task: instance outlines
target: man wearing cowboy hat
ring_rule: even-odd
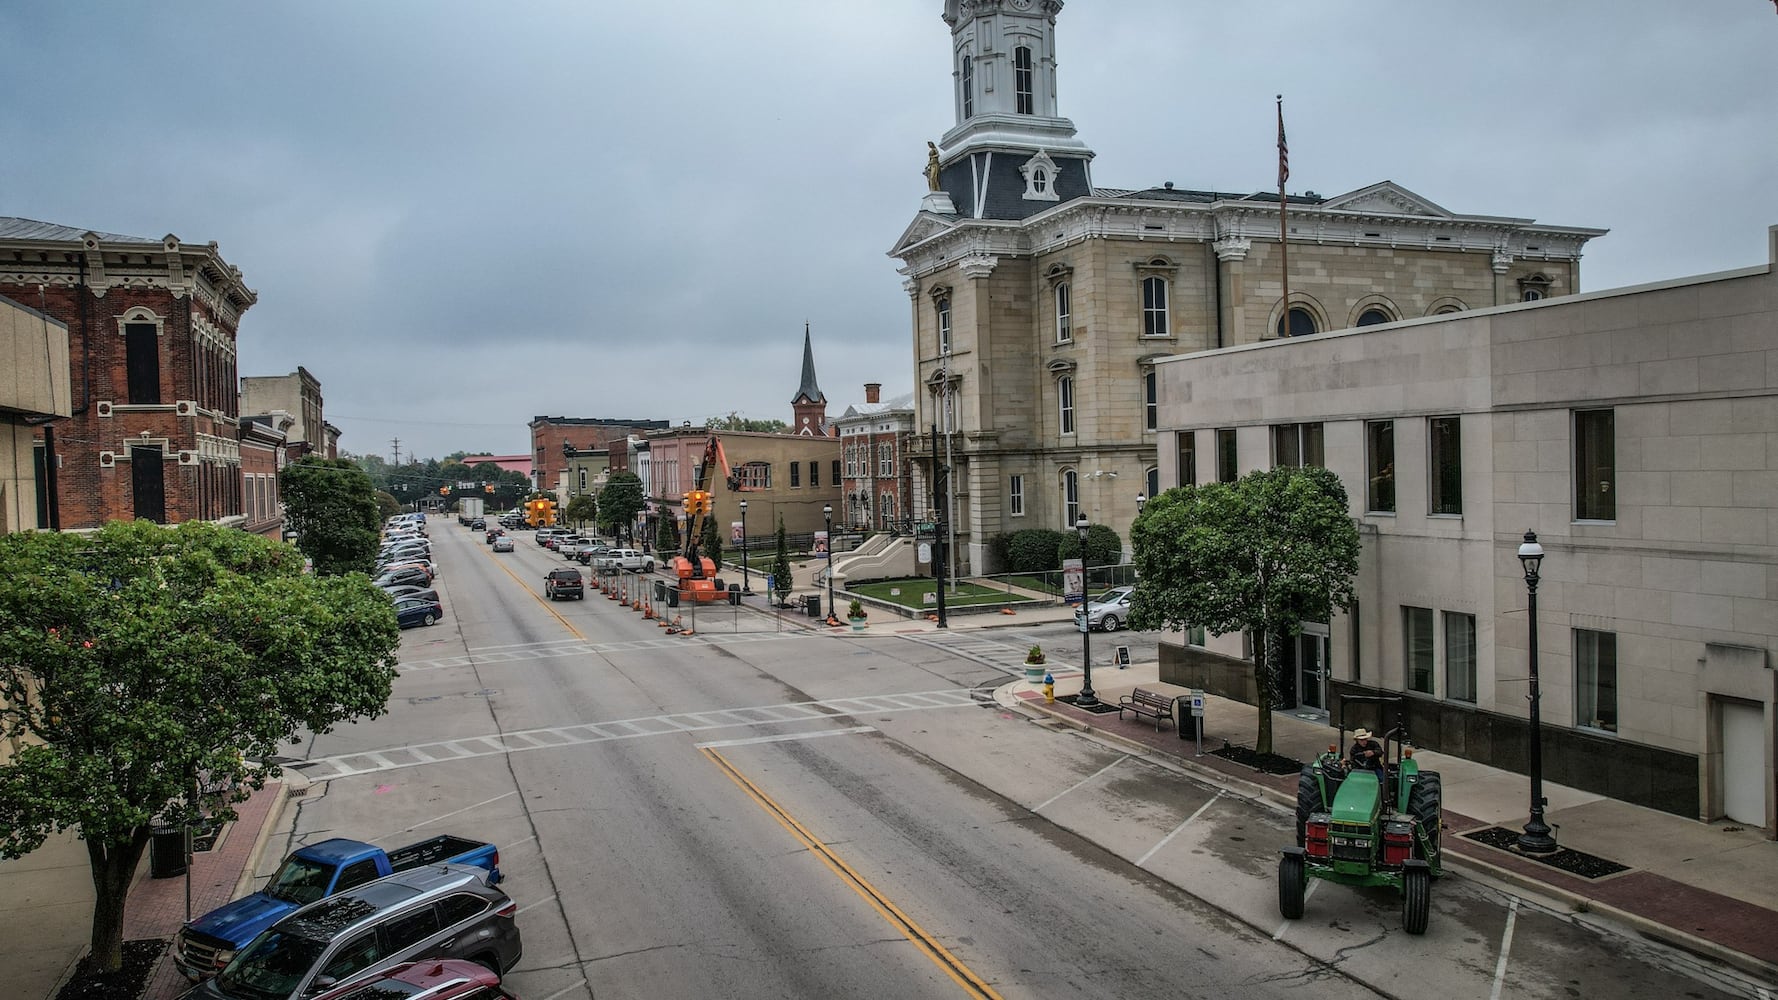
[[[1360,727],[1353,733],[1353,742],[1349,756],[1355,770],[1366,769],[1375,770],[1381,779],[1386,777],[1386,755],[1384,749],[1368,728]]]

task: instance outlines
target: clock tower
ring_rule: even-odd
[[[1077,137],[1073,123],[1057,114],[1056,16],[1064,4],[1059,0],[948,0],[944,16],[952,35],[955,124],[939,141],[939,189],[948,196],[956,214],[965,218],[1021,219],[1091,192],[1089,165],[1094,153]]]

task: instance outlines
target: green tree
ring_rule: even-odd
[[[661,555],[663,559],[678,551],[680,546],[679,534],[675,518],[663,511],[657,519],[654,543],[657,552]]]
[[[1255,663],[1258,697],[1257,751],[1271,752],[1271,711],[1276,694],[1279,640],[1300,634],[1303,621],[1326,621],[1333,608],[1348,608],[1353,600],[1352,580],[1358,569],[1359,536],[1348,510],[1348,497],[1338,477],[1324,468],[1308,467],[1252,472],[1233,483],[1173,488],[1148,502],[1131,530],[1140,585],[1135,593],[1129,624],[1140,629],[1203,627],[1216,634],[1252,632],[1260,648]]]
[[[352,572],[370,572],[374,567],[381,520],[370,478],[361,467],[348,459],[330,459],[308,456],[282,469],[279,479],[280,494],[285,505],[287,526],[297,531],[297,546],[312,560],[316,574],[331,576]]]
[[[621,532],[627,537],[628,529],[645,505],[641,480],[634,472],[619,472],[612,475],[597,496],[597,523],[604,532],[615,536]]]
[[[582,526],[589,521],[596,521],[598,510],[597,500],[593,494],[578,494],[571,499],[565,511],[565,517],[575,523],[578,528]]]
[[[119,520],[88,536],[39,532],[0,536],[0,738],[20,741],[17,754],[0,766],[0,857],[17,858],[39,847],[50,834],[75,829],[87,847],[96,896],[88,963],[112,971],[120,966],[125,901],[155,817],[187,823],[203,808],[224,818],[279,769],[267,762],[287,742],[386,710],[399,635],[390,603],[363,576],[323,577],[305,573],[296,548],[201,521],[171,527]]]
[[[787,603],[792,587],[789,546],[782,514],[777,519],[775,538],[775,552],[770,571],[772,575],[772,585],[776,598],[776,603],[781,606]]]
[[[782,419],[751,419],[742,417],[737,411],[732,411],[725,416],[707,418],[704,425],[707,429],[750,432],[779,433],[787,429],[788,425]]]
[[[376,489],[373,494],[377,503],[379,518],[383,521],[401,512],[401,504],[393,495],[382,489]]]
[[[701,555],[710,559],[719,572],[722,565],[723,547],[723,533],[719,530],[716,517],[713,515],[704,517],[699,542]]]

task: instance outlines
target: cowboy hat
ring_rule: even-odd
[[[1367,740],[1373,737],[1372,732],[1366,728],[1360,727],[1355,730],[1353,735],[1355,740]]]

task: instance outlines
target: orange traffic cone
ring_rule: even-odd
[[[645,596],[643,607],[643,616],[645,620],[651,620],[655,618],[655,614],[652,608],[651,599]]]

